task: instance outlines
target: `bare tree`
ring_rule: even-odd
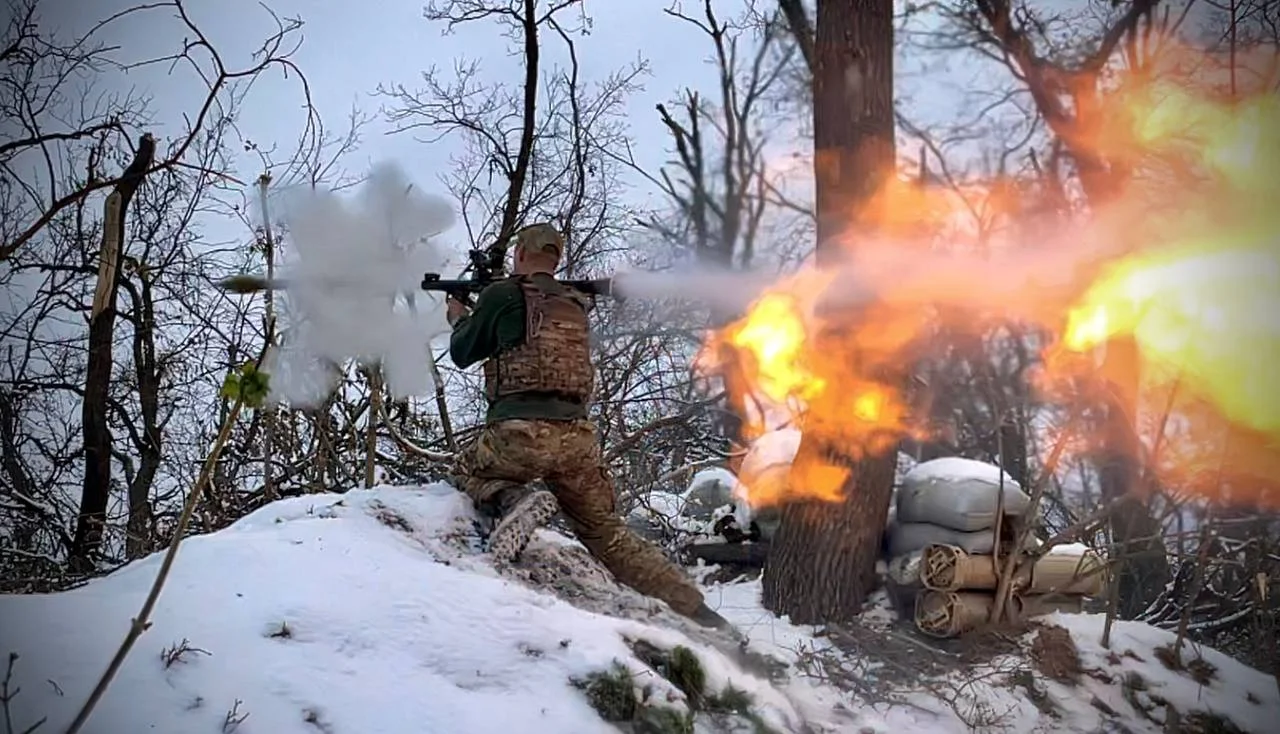
[[[1062,28],[1068,20],[1004,0],[979,0],[956,5],[949,15],[976,42],[976,48],[1003,61],[1027,91],[1048,131],[1058,140],[1071,163],[1084,199],[1099,208],[1112,200],[1132,175],[1128,162],[1103,156],[1089,140],[1087,131],[1097,127],[1104,74],[1116,54],[1124,54],[1124,62],[1140,66],[1150,63],[1151,58],[1143,55],[1143,42],[1150,39],[1160,0],[1143,0],[1111,4],[1115,9],[1097,36],[1073,39],[1074,45],[1065,47],[1050,40],[1051,28]],[[1158,525],[1141,498],[1149,487],[1138,460],[1142,452],[1132,421],[1137,405],[1112,402],[1099,414],[1106,439],[1098,460],[1103,495],[1109,499],[1125,498],[1124,507],[1113,515],[1112,530],[1116,541],[1125,551],[1121,569],[1123,616],[1132,617],[1148,605],[1166,584],[1170,576]],[[1108,346],[1108,357],[1116,363],[1134,364],[1134,344],[1118,341]],[[1134,396],[1140,376],[1132,373],[1116,392]],[[1182,22],[1165,14],[1165,22],[1170,25]]]
[[[239,110],[253,81],[269,68],[297,70],[289,60],[300,21],[268,17],[276,24],[250,68],[231,69],[178,2],[139,5],[106,17],[81,37],[65,38],[42,18],[37,2],[11,3],[12,19],[0,44],[5,58],[0,106],[9,125],[0,148],[0,233],[4,240],[1,283],[31,297],[4,313],[0,425],[6,460],[0,490],[0,515],[16,532],[0,553],[5,587],[28,588],[72,559],[75,572],[88,572],[148,553],[173,524],[173,500],[188,486],[211,437],[210,411],[225,370],[249,353],[242,328],[251,312],[210,287],[219,267],[235,266],[247,250],[206,240],[201,225],[236,209],[222,195],[234,182],[232,147]],[[164,146],[145,133],[155,115],[145,98],[99,94],[95,86],[110,73],[162,64],[190,69],[204,94],[182,133]],[[169,12],[188,37],[173,53],[158,58],[130,59],[106,42],[106,34],[126,16]],[[329,176],[334,141],[309,111],[295,150],[279,167],[281,175]],[[114,190],[99,217],[95,196]],[[79,475],[79,503],[72,499],[72,475]],[[89,324],[89,346],[76,322]]]
[[[149,134],[140,139],[135,156],[106,200],[103,221],[102,245],[99,251],[100,266],[89,323],[89,339],[84,392],[82,399],[82,432],[84,441],[85,463],[79,518],[71,550],[72,566],[83,573],[92,569],[91,555],[100,544],[111,487],[112,441],[107,419],[109,385],[112,375],[117,294],[121,280],[119,264],[123,254],[129,203],[142,183],[155,155],[155,141]],[[143,400],[145,409],[153,408],[155,396],[150,387],[139,384],[149,392]],[[143,505],[134,506],[135,495],[130,492],[131,514],[143,512]],[[144,499],[149,490],[149,483],[139,489]],[[144,333],[152,325],[143,323]],[[150,454],[151,442],[144,444]],[[152,442],[159,443],[153,435]]]
[[[667,258],[690,255],[701,266],[722,269],[751,269],[760,258],[778,254],[768,251],[769,219],[799,212],[808,217],[809,211],[788,198],[783,177],[767,165],[770,144],[778,130],[777,115],[771,116],[769,98],[793,62],[794,49],[777,14],[759,18],[750,10],[726,21],[718,17],[713,2],[706,0],[696,16],[672,7],[666,14],[699,30],[710,41],[717,83],[710,96],[690,87],[681,91],[674,110],[661,103],[656,109],[674,147],[674,159],[654,176],[633,160],[627,161],[665,196],[671,209],[646,215],[640,222],[671,249]],[[736,365],[727,362],[718,368],[731,404],[718,415],[719,430],[732,452],[743,447],[746,385]],[[711,328],[725,325],[740,314],[715,308],[709,315]]]
[[[526,190],[535,156],[535,144],[554,118],[539,114],[538,88],[542,79],[540,33],[545,29],[569,37],[556,15],[578,2],[571,0],[540,9],[538,0],[515,0],[492,2],[481,0],[445,0],[428,4],[424,14],[427,20],[444,23],[446,33],[459,25],[484,20],[497,21],[506,36],[519,45],[524,71],[523,83],[514,93],[504,85],[489,86],[481,80],[479,62],[457,62],[454,79],[446,80],[435,68],[423,73],[423,89],[414,91],[399,85],[392,87],[380,86],[378,92],[393,104],[384,111],[398,132],[425,132],[432,143],[456,132],[472,147],[476,169],[454,183],[456,193],[464,197],[464,219],[474,242],[506,242],[537,202],[537,194]],[[482,200],[478,223],[473,221],[472,197],[485,197],[476,185],[484,171],[500,176],[503,182],[500,198]],[[542,100],[545,106],[554,106],[554,100]]]

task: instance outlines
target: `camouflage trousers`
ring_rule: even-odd
[[[677,614],[690,615],[704,602],[701,592],[678,566],[669,561],[660,549],[631,532],[618,515],[613,483],[603,462],[594,425],[588,420],[564,421],[510,419],[487,425],[474,443],[459,457],[455,471],[455,481],[480,509],[493,500],[499,492],[541,479],[556,497],[562,512],[581,543],[622,583],[643,594],[667,602]]]

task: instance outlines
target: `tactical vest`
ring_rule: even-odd
[[[486,398],[491,402],[500,398],[523,393],[537,393],[585,403],[591,399],[594,389],[594,368],[590,358],[588,313],[589,301],[587,297],[563,286],[544,289],[526,275],[513,278],[520,287],[524,298],[526,321],[524,342],[514,347],[507,348],[485,362],[483,368]]]

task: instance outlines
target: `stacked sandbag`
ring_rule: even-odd
[[[961,458],[943,458],[920,463],[901,474],[896,486],[885,538],[885,552],[890,564],[885,586],[899,614],[910,617],[914,612],[916,598],[923,589],[918,576],[921,553],[929,545],[942,544],[958,547],[975,554],[991,554],[996,546],[995,520],[1001,485],[1001,469],[990,464]],[[1030,500],[1013,479],[1006,474],[1003,478],[1005,494],[1005,515],[1016,516],[1025,512]]]
[[[1006,517],[1018,518],[1026,512],[1031,500],[1015,480],[996,466],[983,462],[955,457],[948,457],[924,462],[905,474],[897,491],[893,519],[888,530],[888,554],[893,557],[920,551],[932,544],[954,545],[974,554],[991,554],[996,546],[997,513],[1002,512]]]
[[[954,636],[978,626],[991,616],[998,579],[995,557],[997,547],[1007,555],[1014,534],[1014,527],[1030,507],[1030,499],[1016,480],[993,464],[953,456],[924,462],[904,474],[898,488],[886,537],[886,550],[889,557],[888,590],[899,612],[912,615],[923,632],[939,636]],[[1044,566],[1036,583],[1015,584],[1006,618],[1024,618],[1045,611],[1046,595],[1063,577],[1051,569],[1059,566]],[[1034,537],[1028,536],[1027,551],[1037,546]]]
[[[891,558],[886,566],[885,585],[888,596],[899,618],[913,618],[917,595],[923,590],[919,574],[921,558],[921,552],[914,552]]]
[[[989,619],[996,604],[997,590],[1008,559],[988,554],[975,554],[953,545],[928,545],[920,553],[918,576],[922,588],[915,599],[914,616],[917,627],[924,633],[939,637],[954,637],[979,627]],[[1015,572],[1003,618],[1010,621],[1019,621],[1056,611],[1081,612],[1085,597],[1101,595],[1104,587],[1104,566],[1101,557],[1080,544],[1052,548],[1038,557],[1027,567]]]

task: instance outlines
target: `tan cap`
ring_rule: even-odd
[[[538,223],[524,227],[516,232],[517,245],[530,252],[541,252],[554,255],[558,258],[562,255],[564,246],[563,237],[557,229],[549,223]]]

